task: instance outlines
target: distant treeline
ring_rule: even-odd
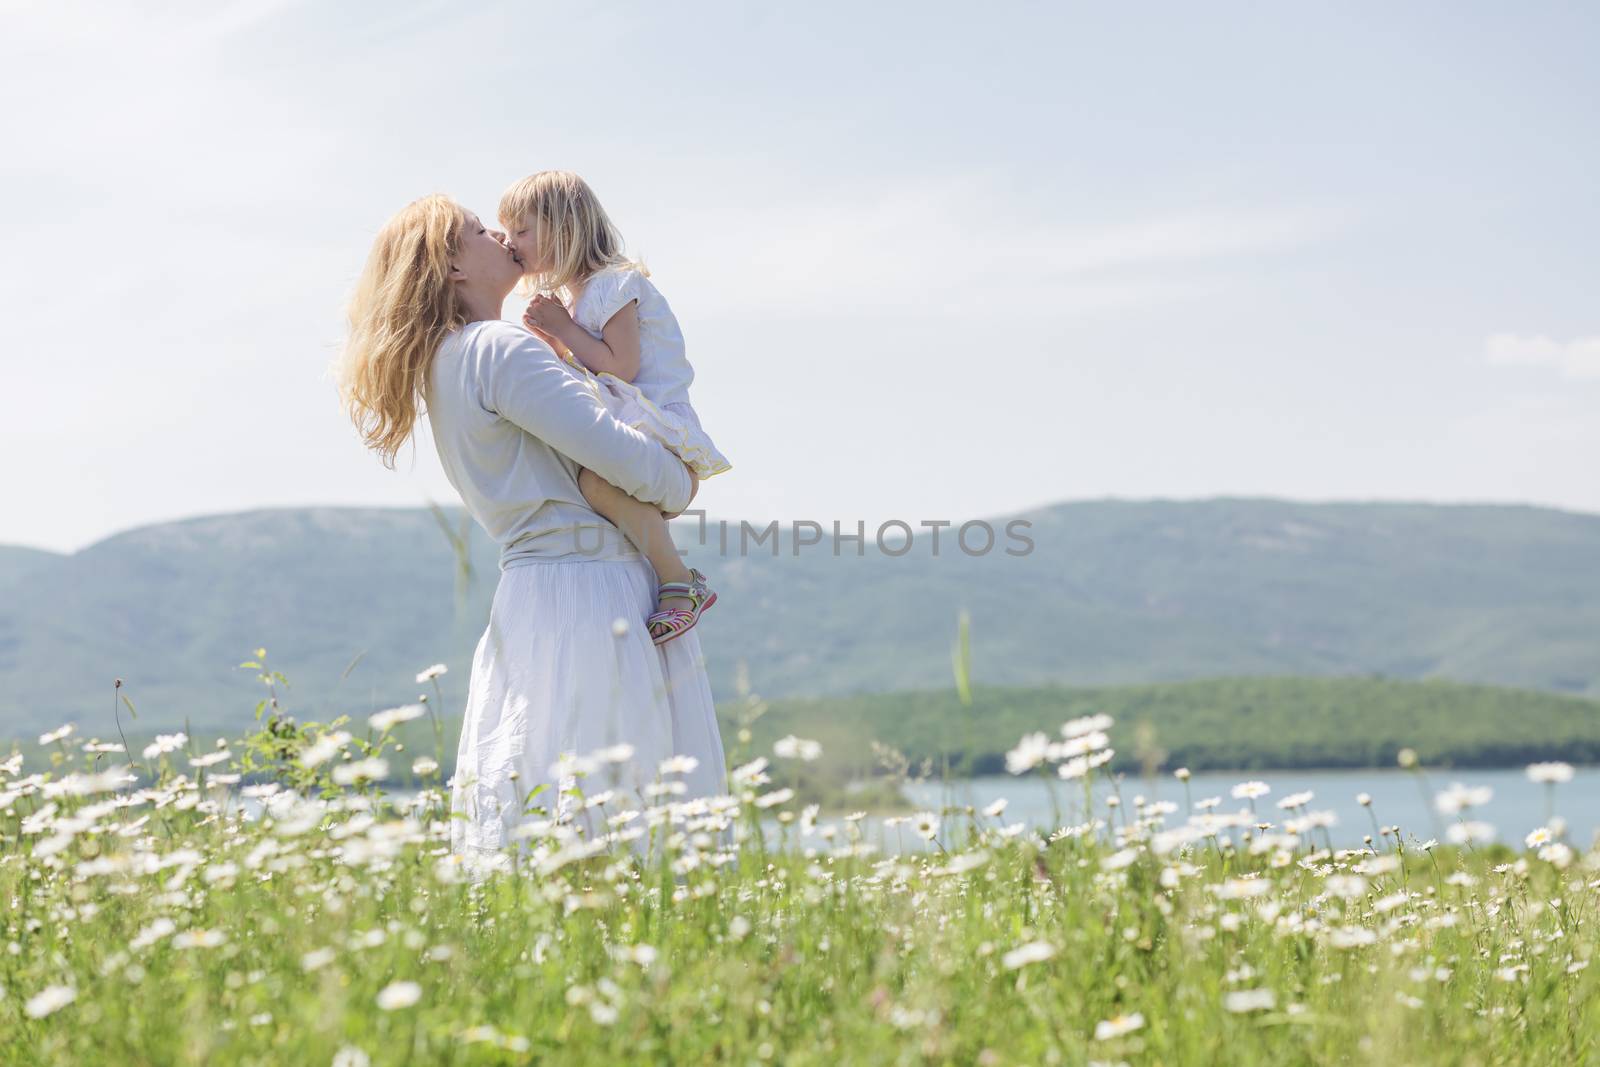
[[[1101,688],[1042,687],[973,689],[971,706],[964,706],[953,691],[908,692],[775,702],[752,728],[757,749],[789,733],[821,741],[829,757],[864,770],[872,763],[871,741],[878,741],[960,776],[1004,773],[1005,753],[1023,735],[1037,730],[1055,734],[1066,719],[1101,712],[1113,717],[1114,768],[1132,770],[1144,767],[1226,770],[1394,767],[1399,749],[1410,746],[1426,764],[1465,767],[1503,767],[1550,759],[1600,764],[1600,701],[1537,692],[1436,681],[1414,682],[1367,678],[1254,677]]]

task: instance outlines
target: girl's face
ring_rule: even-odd
[[[531,274],[549,271],[553,266],[547,249],[542,248],[538,238],[540,229],[535,218],[531,216],[527,216],[515,223],[507,223],[510,232],[509,239],[512,247],[518,255],[526,273]]]
[[[454,258],[454,265],[462,277],[481,283],[491,288],[504,287],[508,290],[517,283],[524,266],[502,231],[488,229],[475,214],[469,213],[459,239],[459,248]]]

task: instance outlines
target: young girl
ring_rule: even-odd
[[[687,394],[695,373],[685,357],[684,339],[672,311],[643,268],[623,254],[621,238],[586,182],[570,171],[542,171],[517,182],[502,196],[498,213],[536,294],[522,321],[562,356],[596,374],[604,403],[619,420],[664,443],[702,479],[730,470],[730,465],[701,427]],[[590,508],[617,526],[651,562],[659,581],[657,610],[646,621],[653,639],[658,645],[685,633],[716,600],[701,572],[685,566],[670,537],[664,513],[633,498],[585,468],[579,471],[578,486]]]

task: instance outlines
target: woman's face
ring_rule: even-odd
[[[508,293],[521,277],[523,265],[503,232],[487,229],[476,214],[468,213],[465,225],[460,237],[459,248],[453,260],[458,279],[476,284],[493,291]]]

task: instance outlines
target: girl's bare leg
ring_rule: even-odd
[[[618,527],[650,562],[660,582],[689,582],[691,577],[670,536],[667,521],[658,508],[631,497],[587,468],[579,471],[578,486],[586,501],[593,510]],[[680,607],[688,610],[692,605],[685,597],[667,597],[660,601],[660,608]]]

